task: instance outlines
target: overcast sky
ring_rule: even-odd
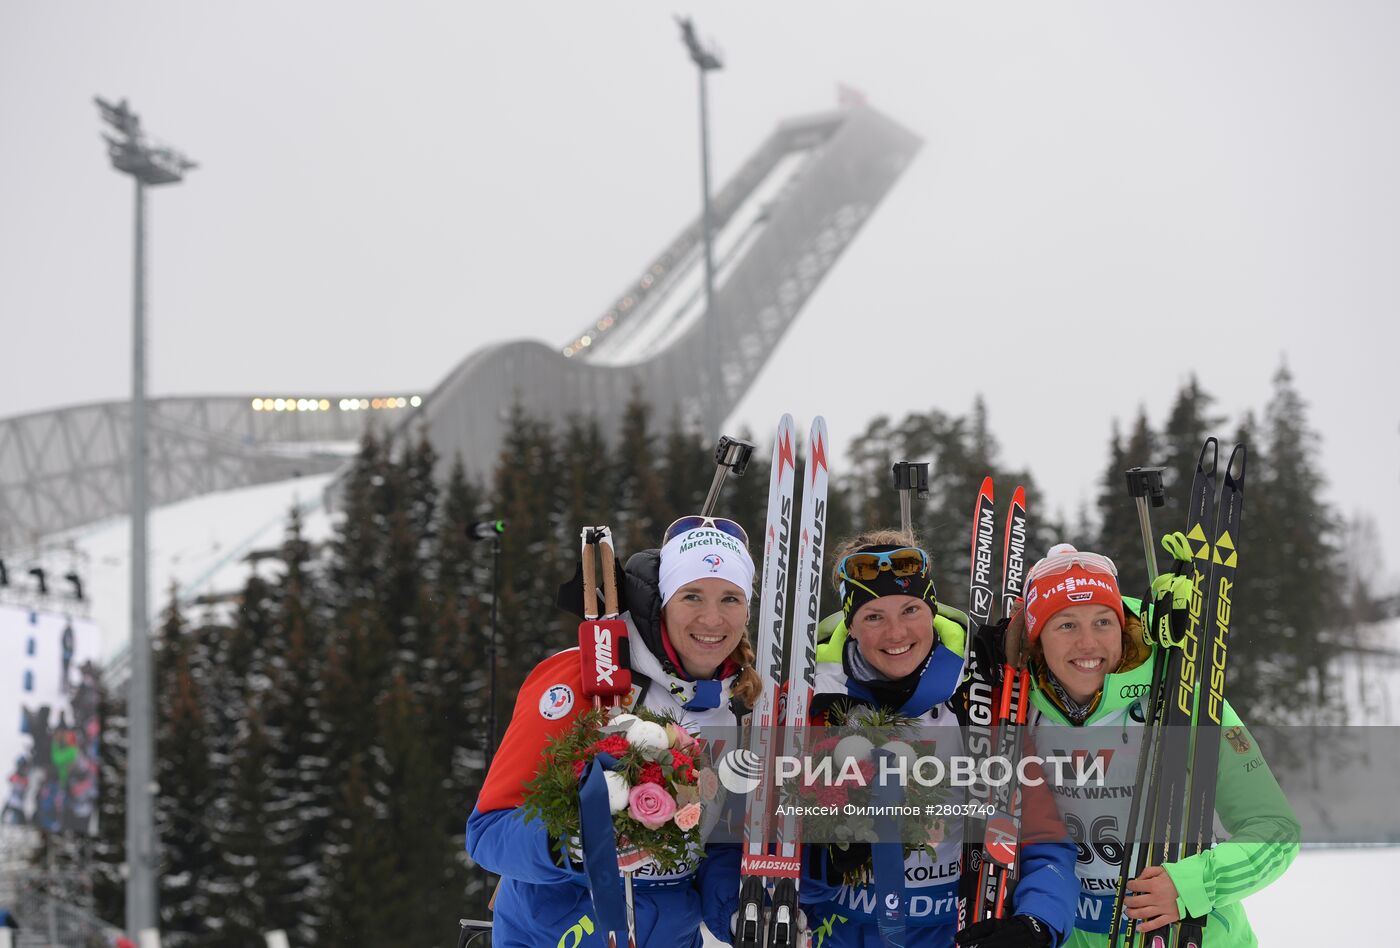
[[[745,3],[680,6],[723,48],[727,67],[710,84],[715,181],[721,184],[780,118],[831,107],[840,81],[925,138],[925,148],[822,286],[730,422],[766,432],[781,411],[827,414],[838,452],[872,414],[929,406],[962,413],[982,391],[1008,462],[1028,465],[1065,512],[1092,498],[1113,418],[1127,422],[1142,404],[1160,424],[1178,387],[1193,370],[1232,420],[1267,403],[1272,375],[1286,357],[1321,434],[1330,498],[1342,512],[1370,511],[1381,524],[1389,573],[1400,567],[1400,373],[1397,369],[1400,227],[1400,6],[1391,2],[1075,3]],[[667,5],[649,2],[527,3],[200,2],[45,3],[8,0],[0,14],[0,417],[129,393],[131,185],[109,168],[91,95],[130,99],[149,131],[202,163],[183,184],[151,195],[150,321],[152,394],[426,391],[481,344],[525,335],[561,345],[595,317],[699,208],[695,79]]]

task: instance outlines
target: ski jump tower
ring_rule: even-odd
[[[423,398],[366,399],[361,392],[307,393],[274,399],[260,394],[161,398],[149,400],[151,503],[158,506],[216,491],[338,469],[345,461],[345,447],[376,421],[404,434],[424,423],[445,466],[460,453],[470,477],[488,476],[515,405],[531,416],[559,421],[574,415],[591,416],[611,436],[634,392],[640,392],[663,423],[676,416],[696,429],[733,411],[814,291],[913,158],[922,141],[877,110],[861,105],[782,122],[712,199],[717,262],[713,312],[704,312],[701,222],[694,220],[652,260],[607,309],[560,348],[526,340],[494,345],[471,354]],[[0,551],[128,510],[129,402],[117,400],[0,419]]]
[[[724,419],[742,398],[803,307],[922,145],[918,137],[866,105],[782,122],[714,197],[712,210],[717,260],[713,312],[704,312],[702,223],[693,220],[623,291],[612,305],[559,350],[526,340],[487,347],[467,358],[427,397],[424,411],[430,435],[445,464],[459,452],[470,475],[485,475],[491,468],[513,407],[520,404],[527,415],[562,420],[573,414],[596,417],[605,435],[615,434],[625,406],[638,391],[664,423],[674,416],[698,430],[706,418]]]

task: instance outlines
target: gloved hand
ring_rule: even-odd
[[[1015,915],[1010,918],[981,921],[971,925],[956,934],[955,941],[959,948],[1049,948],[1053,940],[1050,930],[1041,920],[1029,915]]]
[[[1007,659],[1005,643],[1009,618],[1004,618],[995,623],[979,625],[973,636],[971,644],[971,663],[977,675],[983,680],[988,682],[995,688],[1000,684]]]
[[[1184,641],[1189,624],[1189,612],[1193,587],[1194,570],[1190,545],[1184,533],[1176,532],[1162,536],[1162,546],[1174,559],[1172,570],[1160,574],[1152,585],[1153,606],[1151,623],[1145,632],[1149,645],[1154,643],[1165,647],[1178,646]]]

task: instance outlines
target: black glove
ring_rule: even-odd
[[[1016,915],[1007,919],[988,920],[972,924],[956,934],[955,941],[959,948],[1049,948],[1053,940],[1051,933],[1045,923],[1031,915]]]
[[[864,842],[851,843],[844,849],[832,843],[827,848],[828,854],[826,880],[828,884],[841,885],[846,876],[870,871],[872,856],[871,844]]]
[[[979,626],[973,636],[970,644],[972,665],[978,677],[995,687],[999,685],[1007,659],[1005,643],[1009,619],[1004,618],[993,624]]]

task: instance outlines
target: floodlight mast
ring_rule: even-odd
[[[141,932],[158,929],[157,878],[159,855],[153,821],[154,769],[154,706],[152,656],[149,631],[147,539],[149,501],[147,479],[148,452],[145,386],[145,187],[178,183],[196,164],[170,148],[151,144],[142,133],[139,117],[131,111],[125,99],[115,104],[94,96],[102,118],[117,134],[102,133],[113,167],[135,180],[132,379],[130,459],[131,495],[131,659],[128,698],[128,750],[126,792],[126,859],[128,872],[125,902],[127,931],[132,940],[142,944]]]
[[[724,418],[718,417],[722,377],[719,363],[718,342],[715,336],[713,226],[710,192],[707,93],[707,72],[723,68],[723,64],[715,50],[702,44],[696,35],[692,18],[677,16],[677,22],[681,29],[682,40],[698,72],[700,124],[702,194],[702,239],[704,259],[705,313],[705,354],[709,378],[709,389],[705,403],[705,423],[708,436],[717,438]]]

